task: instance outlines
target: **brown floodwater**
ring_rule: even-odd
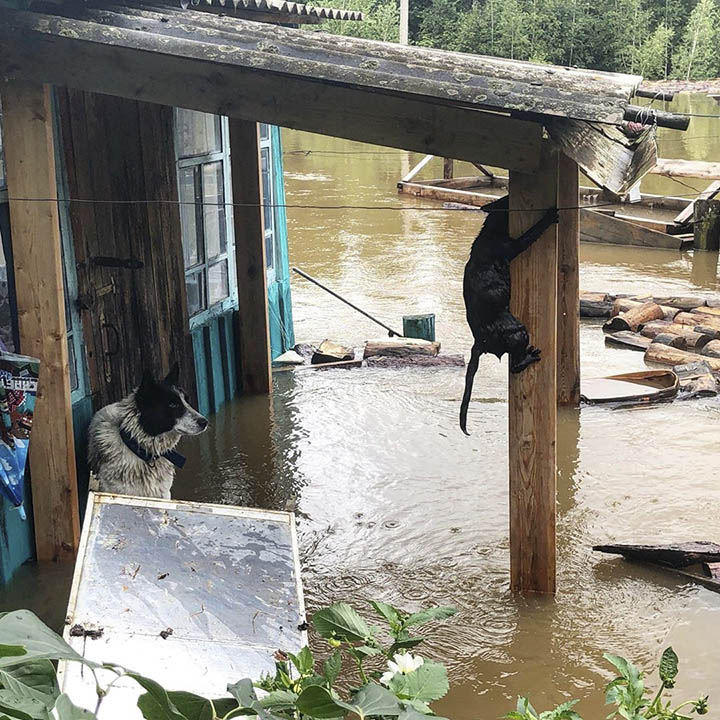
[[[577,709],[588,719],[605,718],[601,689],[611,676],[602,652],[620,653],[651,669],[666,645],[673,645],[682,661],[675,697],[709,692],[720,708],[720,595],[655,570],[591,552],[597,542],[720,540],[719,399],[703,399],[630,409],[591,407],[560,412],[558,434],[558,592],[555,598],[519,598],[509,594],[506,362],[483,356],[468,420],[473,436],[465,437],[456,425],[464,372],[461,368],[426,370],[353,369],[276,375],[273,397],[238,399],[213,417],[209,432],[182,445],[190,460],[177,479],[174,494],[179,498],[276,508],[297,507],[306,600],[310,610],[340,599],[362,608],[369,599],[382,599],[411,611],[427,605],[455,605],[458,616],[431,629],[423,654],[448,664],[452,689],[435,710],[455,720],[496,718],[513,708],[517,694],[528,694],[539,710],[573,697],[583,699]],[[464,318],[461,288],[463,267],[483,214],[443,210],[435,204],[397,195],[395,184],[422,156],[298,132],[284,134],[287,201],[293,205],[383,206],[392,210],[290,208],[288,214],[291,261],[393,327],[401,328],[403,314],[433,312],[443,351],[468,354],[471,340]],[[718,255],[592,245],[581,246],[582,289],[615,292],[718,292]],[[298,341],[334,340],[352,345],[383,336],[383,330],[298,276],[293,277],[294,330]],[[581,322],[582,370],[584,377],[644,369],[642,353],[605,348],[600,321]],[[3,607],[32,603],[57,623],[65,608],[66,576],[24,573],[4,594]],[[660,155],[720,161],[720,137],[715,120],[694,119],[687,133],[662,132]],[[708,183],[651,177],[642,185],[645,191],[684,195]],[[720,112],[708,97],[682,95],[672,109],[702,113]],[[438,159],[423,173],[428,179],[442,172]]]

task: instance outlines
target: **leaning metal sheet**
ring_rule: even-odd
[[[261,673],[274,670],[273,651],[280,649],[296,652],[305,641],[305,633],[298,627],[305,620],[294,521],[291,514],[225,506],[91,494],[71,593],[65,636],[72,646],[90,660],[121,665],[154,679],[169,689],[191,691],[209,698],[226,695],[226,685],[245,677],[258,678]],[[140,690],[132,680],[116,683],[100,708],[100,720],[133,720],[141,717],[135,703]],[[93,675],[73,662],[61,666],[61,685],[76,703],[93,710],[97,699]],[[88,630],[103,628],[98,640],[71,634],[72,627]]]

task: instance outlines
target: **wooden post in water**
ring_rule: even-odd
[[[234,207],[234,222],[236,245],[236,264],[238,295],[238,331],[236,341],[238,353],[239,377],[243,394],[269,394],[272,386],[266,271],[266,261],[259,126],[256,122],[230,119],[229,125],[233,202],[239,204]]]
[[[511,589],[515,592],[554,593],[556,586],[555,527],[556,481],[557,361],[557,271],[558,225],[553,225],[526,251],[513,261],[511,311],[527,326],[531,343],[542,350],[542,359],[518,374],[509,374],[509,474]],[[510,213],[509,222],[511,237],[517,237],[539,220],[546,207],[558,207],[558,153],[545,142],[539,169],[534,173],[509,172]]]
[[[580,400],[580,359],[579,336],[580,317],[579,298],[580,287],[579,276],[579,175],[577,163],[564,154],[560,154],[558,165],[558,208],[567,208],[559,211],[558,239],[557,352],[558,361],[557,378],[557,401],[559,405],[578,405]]]
[[[51,87],[16,81],[1,86],[3,114],[3,131],[8,183],[21,353],[40,358],[40,373],[29,455],[37,559],[41,561],[74,560],[79,540],[79,515],[70,387],[61,241],[58,212],[51,95]]]
[[[452,179],[454,174],[454,162],[452,158],[443,158],[443,179]]]
[[[694,211],[694,249],[705,251],[718,251],[720,248],[720,200],[714,199],[699,199],[695,202]]]

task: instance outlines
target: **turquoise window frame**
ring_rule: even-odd
[[[205,324],[215,317],[228,312],[238,307],[237,278],[235,270],[235,244],[232,201],[232,188],[229,143],[229,123],[227,117],[220,116],[221,142],[221,150],[189,156],[182,156],[177,141],[177,109],[176,107],[174,137],[178,191],[180,187],[180,174],[183,169],[218,162],[222,163],[224,198],[225,198],[226,252],[218,256],[227,260],[229,295],[225,298],[191,316],[189,320],[190,331]],[[202,263],[185,269],[186,277],[197,272],[202,268],[202,272],[207,276],[208,263],[206,257]]]

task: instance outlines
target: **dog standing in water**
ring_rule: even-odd
[[[170,499],[176,468],[184,466],[185,458],[174,449],[183,435],[194,435],[202,433],[208,425],[208,420],[190,406],[182,389],[178,387],[178,366],[176,363],[164,380],[157,382],[152,373],[145,372],[139,387],[123,400],[104,407],[95,414],[90,424],[88,457],[91,474],[90,486],[92,490],[138,496]]]
[[[474,338],[470,361],[467,367],[464,393],[460,410],[460,428],[467,435],[466,424],[474,377],[478,368],[480,354],[493,353],[499,358],[507,352],[510,357],[510,372],[519,373],[529,365],[540,360],[541,351],[529,344],[529,336],[526,327],[509,312],[511,292],[510,262],[541,237],[545,230],[558,221],[557,209],[549,209],[538,222],[516,239],[509,236],[509,200],[507,195],[482,207],[489,213],[472,246],[471,253],[464,272],[463,293],[466,309],[466,317]],[[553,278],[547,278],[547,282],[554,282]]]

